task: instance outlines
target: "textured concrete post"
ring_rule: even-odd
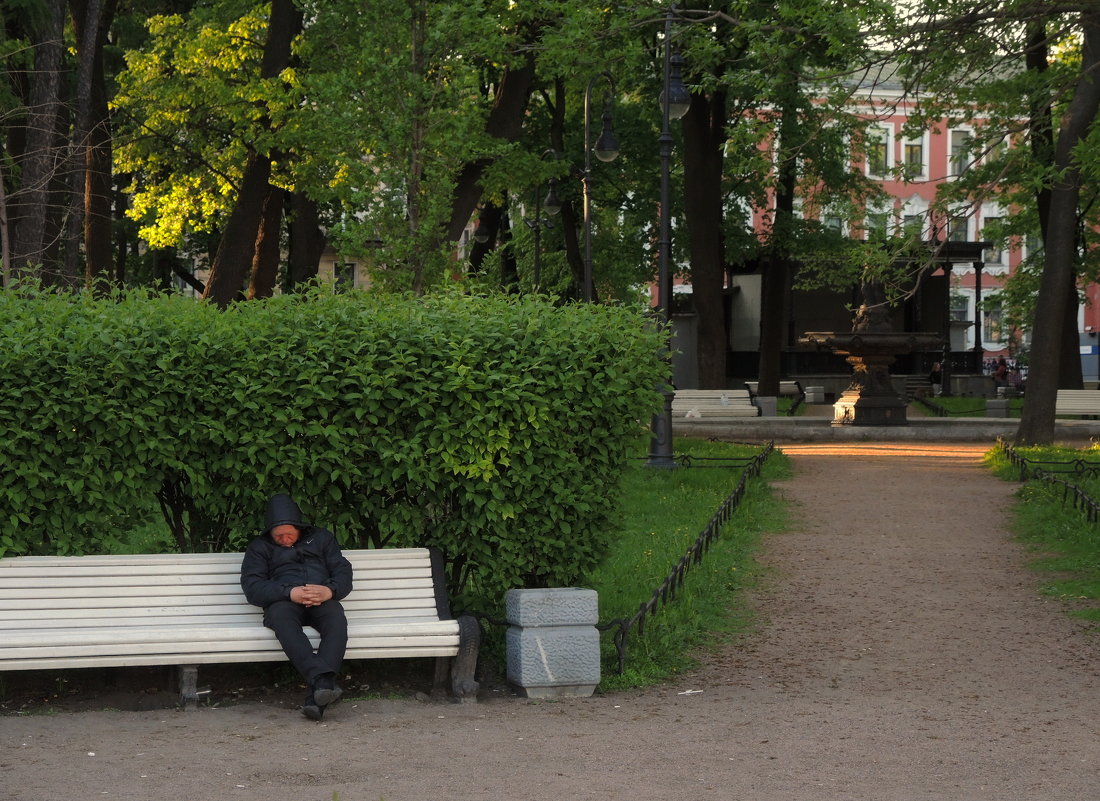
[[[1009,412],[1008,408],[1009,402],[1007,399],[987,399],[986,404],[986,417],[991,418],[1005,418],[1009,417]]]
[[[510,624],[506,634],[507,679],[529,698],[587,697],[591,695],[600,679],[600,650],[599,633],[595,626],[598,621],[598,598],[595,590],[575,588],[509,590],[505,596],[507,620]]]
[[[760,417],[773,417],[777,416],[777,398],[774,396],[763,396],[757,395],[755,399],[757,407],[760,408]]]

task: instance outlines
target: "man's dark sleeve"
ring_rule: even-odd
[[[342,553],[335,536],[330,533],[326,542],[325,553],[325,560],[329,575],[328,586],[332,589],[334,600],[340,600],[347,596],[352,590],[352,565]]]
[[[241,569],[241,585],[248,603],[265,608],[276,601],[289,599],[289,593],[291,588],[270,578],[270,567],[261,549],[250,544],[243,557]]]

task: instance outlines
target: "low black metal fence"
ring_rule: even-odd
[[[610,620],[595,627],[601,632],[612,631],[618,658],[618,674],[624,672],[628,638],[633,630],[639,637],[644,634],[647,617],[651,618],[662,608],[673,601],[682,587],[690,568],[701,563],[704,555],[721,535],[722,530],[744,498],[749,480],[759,475],[766,461],[775,450],[774,441],[768,441],[758,453],[748,457],[698,457],[687,454],[675,454],[674,458],[681,467],[741,468],[742,472],[738,483],[722,503],[693,543],[647,600],[639,605],[638,611],[632,616]],[[481,612],[469,612],[482,623],[502,627],[509,626],[508,621],[494,618]]]
[[[1062,503],[1072,503],[1073,507],[1084,514],[1089,522],[1095,524],[1100,518],[1100,504],[1087,491],[1077,484],[1061,477],[1065,475],[1095,477],[1100,473],[1100,461],[1092,461],[1080,458],[1069,460],[1039,460],[1026,457],[1001,440],[998,445],[1012,466],[1019,468],[1019,481],[1037,480],[1061,488]]]
[[[639,605],[638,611],[631,617],[612,620],[598,626],[599,631],[614,631],[614,642],[618,656],[618,670],[620,674],[624,671],[627,651],[627,640],[632,630],[639,636],[644,635],[646,620],[651,618],[663,607],[675,600],[692,566],[700,564],[706,552],[721,535],[723,526],[729,521],[744,497],[749,480],[759,475],[765,463],[775,449],[774,442],[769,442],[762,450],[753,456],[740,459],[726,458],[698,458],[687,455],[677,457],[683,466],[701,466],[695,462],[721,462],[725,464],[705,466],[734,466],[743,468],[738,484],[722,503],[698,537],[647,600]]]

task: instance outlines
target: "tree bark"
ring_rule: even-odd
[[[486,126],[486,134],[507,141],[515,141],[521,133],[535,70],[534,56],[528,55],[522,67],[506,71],[500,82]],[[452,212],[446,233],[449,240],[455,242],[459,240],[480,200],[482,193],[480,179],[485,170],[492,162],[488,159],[479,159],[466,164],[459,173],[453,194]]]
[[[1082,13],[1083,31],[1082,62],[1076,88],[1059,127],[1054,156],[1055,179],[1050,188],[1049,218],[1044,235],[1045,261],[1035,313],[1028,384],[1028,402],[1024,407],[1016,439],[1017,444],[1048,444],[1053,441],[1056,397],[1059,380],[1060,351],[1066,314],[1066,293],[1074,287],[1074,271],[1077,213],[1081,184],[1081,172],[1073,151],[1086,136],[1100,109],[1100,81],[1095,77],[1100,69],[1100,10]]]
[[[101,13],[99,0],[70,0],[70,10],[81,51],[81,63],[88,61],[86,95],[78,95],[78,102],[88,103],[83,115],[86,132],[84,143],[78,142],[78,159],[82,148],[84,177],[83,210],[83,236],[85,260],[84,283],[90,289],[98,279],[110,280],[115,278],[112,247],[112,134],[104,70],[103,51],[116,9],[116,0],[105,0]],[[90,46],[91,53],[83,52]]]
[[[253,257],[248,298],[253,299],[271,297],[277,283],[280,252],[280,235],[284,189],[269,185],[266,195]]]
[[[30,31],[34,51],[34,71],[28,88],[25,133],[21,138],[22,150],[13,154],[21,174],[20,188],[9,200],[9,222],[12,234],[11,267],[13,277],[34,275],[46,259],[47,243],[47,222],[50,217],[50,186],[58,156],[57,121],[60,111],[60,77],[63,52],[64,0],[50,0],[45,4],[47,12],[41,28]]]
[[[581,224],[581,216],[577,212],[573,201],[568,196],[561,199],[562,204],[560,212],[562,239],[566,262],[570,272],[570,287],[565,296],[576,301],[583,296],[582,288],[584,277],[584,261],[577,233]],[[550,140],[555,153],[565,153],[564,138],[566,91],[564,81],[559,78],[555,81],[550,130]]]
[[[320,218],[317,203],[301,192],[292,192],[290,198],[289,241],[289,257],[287,283],[287,291],[292,291],[317,277],[320,258],[324,250],[326,239],[320,224]]]
[[[708,95],[695,94],[683,122],[684,214],[689,238],[689,255],[691,267],[692,296],[698,323],[697,345],[700,387],[710,389],[725,388],[727,354],[729,342],[724,305],[725,299],[724,288],[726,269],[723,230],[723,202],[722,181],[725,143],[726,97],[724,92],[716,91]]]
[[[762,261],[761,327],[758,394],[765,396],[777,396],[779,392],[792,269],[789,253],[789,238],[793,225],[797,170],[797,162],[793,149],[798,125],[797,114],[793,100],[797,96],[799,80],[798,65],[794,65],[783,87],[785,98],[780,99],[779,112],[781,116],[778,137],[776,167],[778,174],[775,192],[773,216],[767,251]]]
[[[242,297],[245,278],[252,264],[261,234],[271,169],[271,155],[254,151],[249,154],[236,201],[224,228],[212,266],[203,297],[223,308]],[[260,72],[261,78],[275,78],[289,63],[293,38],[302,29],[302,12],[296,8],[292,0],[273,0]]]

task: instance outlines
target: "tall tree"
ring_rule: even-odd
[[[980,166],[943,191],[947,203],[993,195],[1018,212],[1003,231],[1021,238],[1035,235],[1041,239],[1041,264],[1033,310],[1027,403],[1016,438],[1022,444],[1051,442],[1054,431],[1054,404],[1059,383],[1079,381],[1079,367],[1062,368],[1076,358],[1077,279],[1086,274],[1089,251],[1081,238],[1087,234],[1086,211],[1092,202],[1082,202],[1082,191],[1100,178],[1100,166],[1088,147],[1100,107],[1100,7],[1091,2],[1036,3],[1025,0],[1008,0],[960,14],[951,3],[928,0],[911,11],[902,50],[911,83],[922,90],[927,119],[961,116],[975,128],[970,155]],[[1051,42],[1070,47],[1078,55],[1068,59],[1051,57]]]
[[[8,148],[19,176],[19,185],[16,191],[8,193],[12,276],[37,275],[41,266],[43,278],[48,282],[61,276],[60,266],[48,261],[50,222],[59,218],[59,210],[51,203],[50,188],[56,173],[56,165],[63,161],[65,140],[58,137],[58,122],[63,112],[61,92],[64,46],[64,0],[44,0],[27,18],[27,44],[32,54],[31,69],[14,74],[26,79],[18,81],[17,92],[24,97],[22,125],[10,125],[8,133]]]
[[[265,262],[278,253],[277,243],[272,251],[269,238],[276,235],[282,207],[281,192],[270,184],[274,151],[250,146],[237,197],[224,227],[203,296],[224,307],[241,296],[242,288],[250,266],[263,272]],[[291,0],[272,0],[265,43],[259,73],[261,81],[276,79],[290,64],[292,40],[302,29],[303,13]],[[274,282],[262,276],[252,288],[264,294]],[[267,111],[261,112],[261,127],[272,126]]]
[[[888,12],[883,4],[824,0],[763,4],[748,1],[720,3],[713,11],[685,11],[680,14],[684,48],[695,95],[684,125],[684,195],[691,256],[690,273],[699,326],[700,382],[707,387],[725,386],[728,337],[723,287],[728,268],[735,264],[760,270],[763,287],[759,373],[762,392],[777,392],[784,349],[788,344],[787,310],[793,279],[800,265],[821,260],[840,246],[811,214],[796,215],[796,196],[802,197],[804,210],[818,214],[836,204],[852,210],[876,190],[852,167],[850,149],[837,145],[857,133],[862,124],[847,106],[858,69],[877,59],[863,40],[863,30]]]
[[[113,279],[114,256],[112,245],[112,136],[104,60],[104,51],[117,6],[116,0],[70,0],[69,4],[79,51],[76,103],[77,108],[74,141],[77,163],[74,172],[80,203],[73,206],[80,211],[72,217],[82,222],[84,251],[84,283],[90,287],[97,279]]]

